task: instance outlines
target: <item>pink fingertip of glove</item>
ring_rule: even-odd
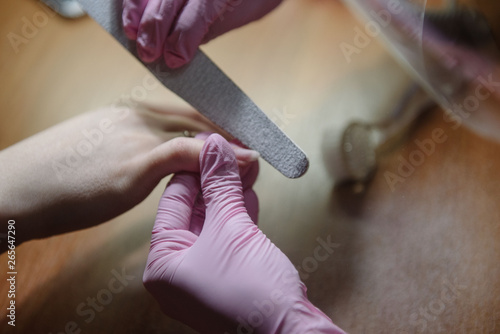
[[[202,169],[201,174],[207,176],[210,174],[204,169],[208,168],[212,170],[212,172],[220,168],[221,166],[226,165],[226,170],[237,170],[237,163],[235,154],[229,143],[224,139],[221,135],[214,133],[207,138],[203,147],[200,154],[200,165]]]
[[[124,31],[127,38],[131,40],[136,40],[137,38],[137,36],[138,30],[128,25],[130,24],[124,21]]]
[[[156,50],[154,46],[147,45],[145,41],[147,39],[140,36],[139,36],[137,40],[137,50],[138,54],[142,61],[147,62],[145,63],[150,63],[154,61],[158,58],[155,54]]]
[[[181,56],[168,52],[169,53],[165,53],[164,57],[166,65],[170,68],[174,69],[179,68],[186,64],[188,60]]]

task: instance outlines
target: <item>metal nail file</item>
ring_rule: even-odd
[[[166,87],[190,104],[213,122],[241,141],[245,145],[259,152],[262,158],[288,178],[297,178],[304,174],[308,167],[308,160],[303,151],[299,148],[252,102],[250,98],[209,59],[202,51],[198,50],[197,54],[189,64],[177,69],[169,69],[161,59],[151,64],[144,64],[155,77]],[[121,15],[122,11],[122,0],[78,0],[86,12],[121,44],[138,59],[135,42],[129,41],[123,31]]]

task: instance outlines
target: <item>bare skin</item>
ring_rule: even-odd
[[[126,108],[110,107],[86,113],[66,121],[18,143],[2,151],[0,155],[0,182],[2,186],[0,194],[0,220],[5,226],[10,218],[17,221],[17,240],[21,242],[63,233],[89,227],[106,221],[132,208],[143,200],[165,176],[182,170],[195,172],[199,170],[198,156],[204,141],[183,136],[183,132],[217,131],[216,127],[194,111],[166,111],[144,106],[137,110]],[[239,160],[243,162],[252,152],[242,149],[235,149]]]

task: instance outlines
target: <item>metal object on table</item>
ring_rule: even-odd
[[[369,180],[376,170],[379,158],[388,152],[400,142],[413,122],[423,110],[435,105],[426,94],[416,83],[412,83],[405,92],[388,117],[381,122],[373,124],[357,121],[351,123],[341,132],[331,131],[327,132],[323,142],[323,155],[328,171],[338,184],[346,182],[365,182]]]

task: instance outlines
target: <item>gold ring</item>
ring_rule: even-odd
[[[193,133],[187,130],[184,130],[183,132],[183,136],[186,137],[194,137]]]

